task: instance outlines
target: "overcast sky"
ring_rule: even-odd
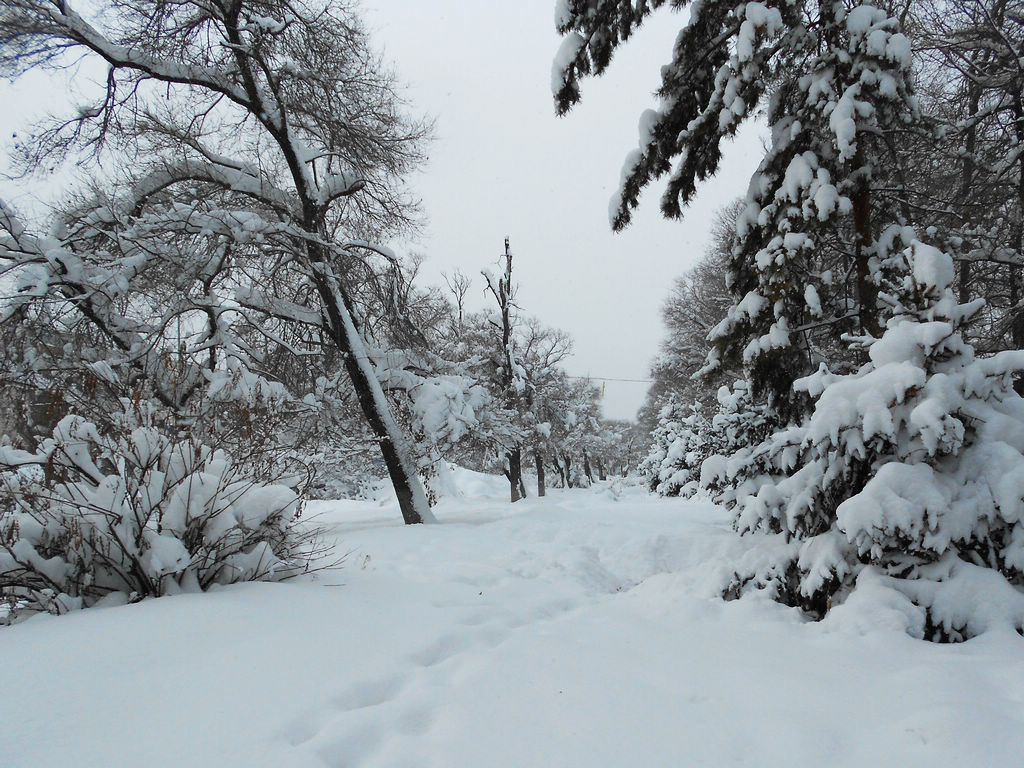
[[[457,0],[364,0],[365,15],[376,40],[407,85],[413,108],[436,119],[436,133],[427,167],[412,183],[423,202],[428,224],[421,240],[409,246],[428,256],[423,275],[426,282],[440,283],[440,273],[458,268],[476,278],[472,295],[474,309],[485,305],[479,270],[496,262],[506,235],[511,238],[522,310],[572,334],[576,351],[568,366],[571,374],[623,379],[644,379],[661,337],[659,310],[672,279],[694,263],[706,246],[711,218],[719,207],[744,192],[761,153],[761,127],[749,127],[727,148],[719,175],[701,188],[684,221],[663,221],[658,214],[658,190],[651,190],[629,230],[613,236],[608,225],[608,201],[619,178],[623,157],[636,146],[638,115],[652,104],[661,65],[669,60],[673,39],[688,14],[660,10],[617,56],[605,78],[584,82],[582,103],[566,118],[555,118],[551,99],[551,62],[559,43],[553,21],[553,0],[490,2]],[[61,104],[65,91],[40,77],[12,88],[0,83],[0,135],[8,138],[42,104]],[[647,387],[642,383],[606,382],[604,409],[609,418],[633,418]],[[33,193],[24,183],[0,182],[0,195],[26,201]]]
[[[684,221],[662,221],[658,211],[659,188],[645,196],[643,206],[628,231],[613,236],[608,225],[608,201],[619,179],[623,158],[637,144],[637,124],[641,111],[652,106],[661,65],[669,61],[673,40],[688,14],[659,11],[616,57],[604,78],[584,82],[582,103],[566,118],[555,118],[551,93],[551,63],[560,40],[554,29],[554,0],[519,0],[515,2],[467,2],[463,0],[377,0],[365,3],[369,25],[409,88],[413,103],[438,121],[427,170],[415,183],[430,222],[419,248],[428,256],[424,278],[438,282],[440,272],[458,268],[473,275],[499,255],[505,234],[510,235],[523,310],[571,333],[576,351],[568,366],[571,373],[611,378],[644,379],[661,337],[659,309],[672,278],[690,266],[706,247],[711,216],[723,204],[743,193],[761,155],[760,128],[748,129],[727,149],[720,173],[703,187]],[[643,399],[646,384],[606,383],[605,413],[612,418],[632,418]],[[480,306],[485,301],[479,279],[473,293]]]

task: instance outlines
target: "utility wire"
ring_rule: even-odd
[[[599,377],[593,376],[578,376],[570,375],[566,377],[572,379],[593,380],[611,382],[644,383],[653,383],[653,380],[649,379],[614,378]]]

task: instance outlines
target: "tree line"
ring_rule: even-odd
[[[656,442],[642,468],[652,488],[666,495],[705,493],[732,510],[740,534],[764,534],[763,557],[738,564],[726,597],[761,590],[818,618],[868,580],[917,618],[911,632],[934,639],[963,639],[984,630],[992,617],[980,617],[977,607],[1000,593],[1014,606],[999,619],[1020,632],[1024,613],[1013,587],[1024,584],[1024,508],[1017,484],[1001,479],[1024,470],[1021,386],[1024,316],[1021,287],[1024,210],[1024,69],[1024,6],[1013,0],[768,0],[693,3],[662,73],[656,104],[641,116],[639,146],[627,156],[610,212],[613,229],[627,227],[644,188],[662,181],[661,210],[666,217],[681,218],[702,181],[717,172],[725,145],[743,123],[762,115],[770,130],[764,154],[743,198],[720,215],[711,252],[676,283],[663,311],[668,335],[653,369],[654,385],[642,415]],[[660,9],[677,3],[570,0],[559,8],[557,27],[563,36],[554,83],[555,108],[564,115],[581,99],[584,78],[604,74],[617,50]]]
[[[245,579],[281,577],[304,571],[321,548],[314,528],[301,524],[302,502],[318,485],[322,493],[355,492],[362,479],[387,474],[405,523],[430,522],[434,502],[445,493],[450,458],[508,474],[512,501],[525,495],[523,459],[532,460],[541,496],[551,477],[567,488],[622,469],[614,449],[620,431],[601,420],[597,388],[564,372],[569,337],[523,315],[516,303],[508,242],[500,273],[485,277],[494,312],[464,313],[469,281],[456,275],[451,297],[418,281],[419,261],[395,253],[386,243],[418,227],[422,215],[403,180],[421,164],[433,126],[408,110],[390,69],[377,54],[353,4],[304,0],[227,0],[143,3],[4,0],[0,4],[0,74],[15,79],[35,69],[62,70],[82,60],[106,74],[84,103],[47,119],[19,138],[14,159],[26,178],[69,162],[90,170],[91,182],[72,189],[37,224],[0,202],[0,269],[9,288],[0,316],[2,413],[0,540],[0,588],[10,609],[64,610],[119,594],[131,599]]]

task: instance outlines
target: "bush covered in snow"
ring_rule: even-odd
[[[703,413],[703,405],[698,402],[686,406],[672,398],[660,411],[658,425],[651,435],[653,444],[650,452],[639,467],[639,471],[647,480],[650,490],[664,496],[689,496],[695,488],[701,462],[708,453],[705,449],[711,441],[711,425]]]
[[[691,496],[701,488],[700,479],[705,461],[712,456],[730,456],[763,439],[770,431],[770,421],[764,408],[751,402],[749,385],[740,379],[730,387],[720,387],[717,396],[718,412],[708,418],[700,401],[684,407],[674,400],[662,409],[658,426],[652,434],[654,444],[650,453],[641,465],[640,471],[647,478],[649,487],[662,496]],[[710,475],[706,486],[713,492],[721,490]]]
[[[751,587],[766,589],[779,599],[821,614],[848,594],[855,583],[866,578],[895,590],[907,606],[908,630],[918,636],[958,640],[996,626],[1024,627],[1024,594],[1012,587],[1024,584],[1024,400],[1013,390],[1013,376],[1024,369],[1024,351],[1011,351],[980,358],[962,336],[963,325],[984,303],[957,304],[950,289],[955,272],[950,256],[918,242],[907,250],[903,281],[887,299],[895,307],[882,338],[866,341],[869,361],[853,374],[833,375],[824,368],[795,384],[816,401],[809,418],[736,455],[715,457],[705,463],[704,485],[718,482],[729,488],[739,531],[776,533],[781,543],[772,556],[745,564],[730,591],[736,595]]]
[[[224,452],[188,439],[173,440],[151,426],[101,433],[94,424],[74,415],[64,417],[35,453],[0,447],[0,595],[12,616],[26,610],[59,613],[105,601],[131,601],[243,581],[279,579],[306,569],[317,549],[314,529],[298,527],[303,476],[271,478],[237,462]]]

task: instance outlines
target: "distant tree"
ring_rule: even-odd
[[[663,339],[650,371],[652,381],[637,419],[649,432],[656,427],[661,409],[673,398],[678,402],[687,403],[697,400],[712,403],[717,389],[727,379],[739,376],[738,371],[725,371],[712,376],[697,377],[707,358],[709,347],[708,335],[721,319],[731,303],[727,282],[728,265],[731,258],[736,219],[743,206],[742,201],[737,201],[720,210],[712,225],[711,242],[706,252],[694,267],[675,279],[662,307]]]
[[[442,274],[454,305],[453,327],[451,330],[456,337],[461,336],[466,309],[465,305],[467,296],[472,285],[472,281],[470,277],[464,274],[459,269],[450,274]]]
[[[504,266],[503,273],[495,274],[487,270],[483,272],[488,289],[496,303],[497,311],[487,320],[496,331],[495,341],[498,347],[493,354],[495,380],[507,409],[515,413],[519,408],[519,403],[527,398],[528,386],[527,372],[521,363],[516,345],[517,308],[515,304],[515,287],[512,281],[512,271],[513,259],[508,238],[506,236],[503,256]],[[522,448],[518,441],[508,447],[505,453],[505,471],[509,480],[511,501],[515,502],[526,496],[522,476]]]
[[[748,458],[759,451],[760,445],[771,433],[772,421],[765,406],[751,401],[750,390],[745,381],[739,380],[728,386],[720,387],[713,402],[695,401],[688,403],[673,398],[661,409],[657,426],[650,434],[651,447],[639,467],[640,474],[645,477],[651,490],[663,496],[691,496],[702,487],[711,492],[718,501],[728,506],[736,504],[736,490],[754,471],[744,472],[738,482],[733,475],[720,477],[709,462],[705,471],[705,463],[711,456],[726,457],[748,466],[758,466]]]
[[[495,303],[495,310],[479,313],[460,313],[460,299],[469,280],[456,276],[448,278],[454,301],[450,309],[452,320],[442,325],[453,330],[437,344],[438,354],[447,359],[462,361],[467,371],[490,392],[494,406],[490,413],[493,428],[470,439],[467,446],[474,446],[478,454],[500,455],[500,469],[509,477],[511,498],[515,501],[526,495],[522,459],[532,456],[537,475],[538,495],[544,496],[546,485],[545,456],[553,444],[553,424],[561,417],[564,393],[570,386],[561,365],[571,352],[571,339],[564,332],[544,325],[536,318],[523,315],[515,299],[516,286],[513,280],[511,248],[506,240],[502,272],[497,274],[485,269],[486,291]]]

